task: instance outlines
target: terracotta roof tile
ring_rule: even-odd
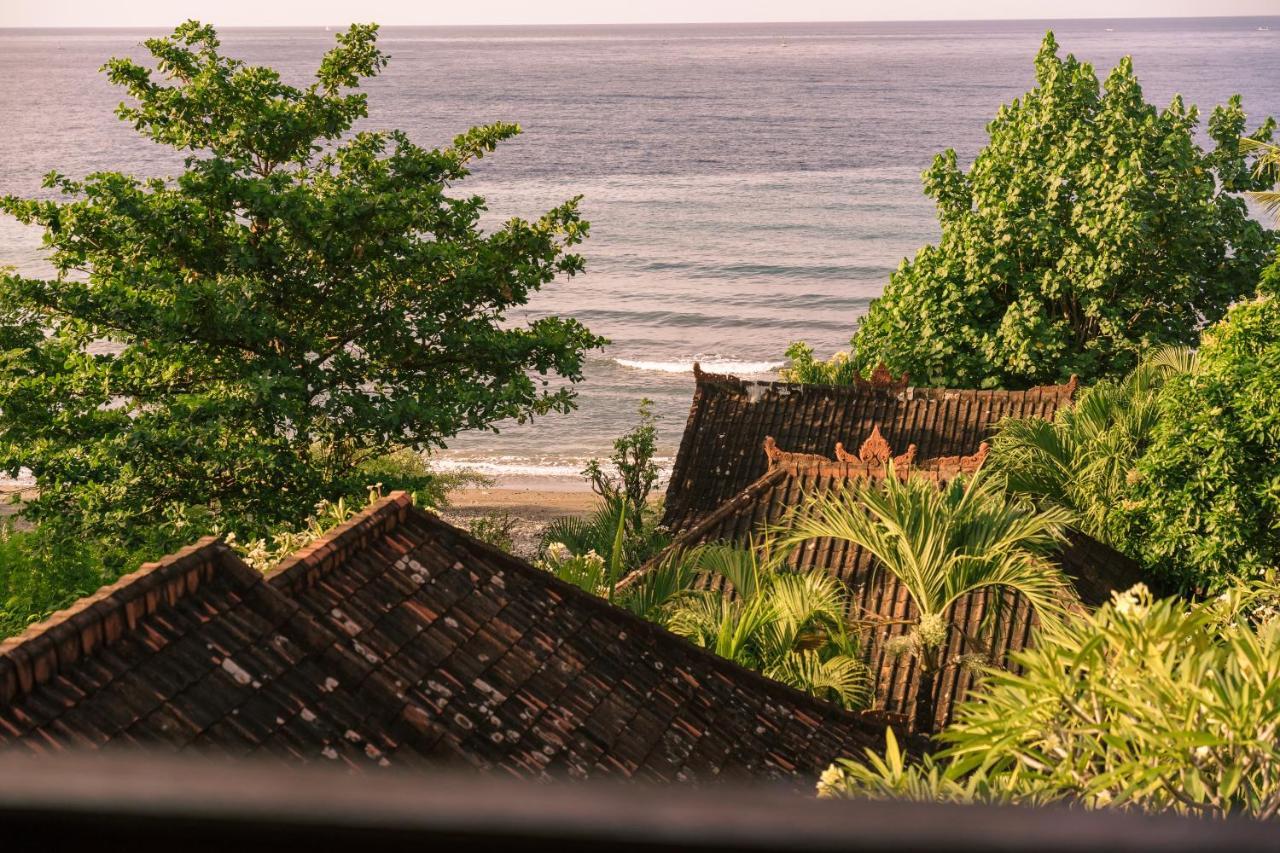
[[[0,646],[0,745],[34,751],[131,744],[234,755],[265,754],[303,762],[330,761],[358,768],[389,764],[412,767],[452,761],[518,776],[622,777],[692,783],[739,776],[779,779],[807,787],[834,757],[883,742],[882,727],[736,666],[509,555],[491,549],[394,495],[356,517],[263,577],[211,539],[144,568]]]
[[[695,370],[696,386],[689,417],[667,491],[664,521],[673,530],[681,530],[746,488],[766,472],[766,461],[759,448],[768,436],[789,453],[832,455],[836,441],[857,449],[876,429],[901,454],[913,444],[920,459],[975,453],[998,421],[1005,417],[1051,417],[1060,406],[1070,402],[1076,389],[1075,381],[1059,386],[1045,386],[1022,391],[911,388],[887,381],[849,387],[752,381]]]

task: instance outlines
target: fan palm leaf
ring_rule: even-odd
[[[934,716],[932,682],[940,663],[936,658],[948,635],[947,614],[952,605],[967,595],[994,591],[998,602],[1008,593],[1018,593],[1044,619],[1053,620],[1062,612],[1066,583],[1061,571],[1046,557],[1063,542],[1063,529],[1072,515],[1060,507],[1037,509],[1007,496],[1004,482],[982,469],[965,480],[957,479],[942,487],[922,477],[899,478],[891,468],[881,484],[863,480],[845,488],[811,494],[775,533],[784,552],[818,539],[832,539],[857,545],[874,557],[875,570],[888,572],[900,582],[916,606],[922,674],[915,717],[917,727],[931,727]]]

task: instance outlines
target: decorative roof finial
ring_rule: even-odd
[[[858,457],[864,463],[885,464],[892,456],[892,450],[880,431],[878,424],[876,423],[870,436],[859,448]]]

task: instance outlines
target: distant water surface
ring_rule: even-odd
[[[385,28],[380,43],[392,56],[388,69],[368,86],[371,128],[403,128],[422,144],[441,145],[471,125],[501,120],[522,123],[525,135],[497,150],[459,190],[486,194],[494,218],[532,216],[579,193],[593,234],[585,245],[588,274],[550,287],[516,318],[573,314],[613,343],[590,359],[576,414],[456,438],[442,459],[502,474],[572,475],[630,425],[639,399],[651,397],[661,417],[661,451],[672,457],[691,399],[693,361],[723,372],[770,375],[790,341],[804,338],[824,353],[846,345],[853,327],[901,259],[938,236],[933,207],[920,190],[919,175],[937,151],[954,146],[966,162],[976,154],[997,108],[1033,86],[1032,59],[1046,28],[1054,28],[1061,46],[1105,72],[1124,54],[1132,54],[1148,99],[1162,106],[1177,92],[1207,111],[1238,91],[1253,122],[1280,111],[1280,18],[1185,20],[503,28]],[[76,177],[102,168],[165,176],[181,167],[177,156],[142,139],[112,115],[120,96],[96,69],[111,55],[145,56],[138,42],[153,33],[125,30],[0,30],[0,193],[41,195],[40,177],[53,168]],[[293,82],[306,82],[334,35],[321,29],[222,30],[227,53],[278,68]],[[38,234],[0,219],[0,262],[33,274],[43,270]]]

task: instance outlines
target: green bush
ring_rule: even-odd
[[[1138,461],[1126,499],[1118,511],[1125,549],[1188,589],[1215,589],[1234,576],[1256,577],[1280,564],[1280,384],[1280,297],[1272,295],[1280,281],[1280,264],[1269,271],[1260,297],[1233,307],[1227,318],[1205,332],[1195,371],[1172,378],[1161,395],[1159,420],[1149,448]]]
[[[1065,381],[1074,373],[1086,382],[1127,374],[1142,352],[1163,344],[1192,345],[1202,321],[1216,322],[1234,300],[1248,295],[1276,245],[1276,234],[1250,219],[1242,193],[1270,188],[1275,174],[1252,175],[1241,147],[1247,121],[1238,96],[1213,111],[1208,123],[1209,150],[1196,143],[1199,113],[1176,97],[1164,111],[1146,103],[1129,58],[1123,59],[1101,87],[1092,67],[1071,57],[1060,58],[1051,32],[1035,60],[1036,88],[1002,108],[988,127],[990,140],[966,172],[951,149],[938,156],[923,176],[926,193],[937,202],[942,237],[894,272],[882,296],[873,301],[852,340],[851,369],[866,374],[882,361],[895,375],[906,371],[917,385],[1014,388]],[[1274,122],[1267,118],[1252,137],[1270,140]]]
[[[1070,511],[1074,527],[1099,539],[1119,545],[1122,539],[1116,535],[1115,514],[1131,484],[1138,458],[1148,449],[1159,421],[1160,391],[1171,376],[1190,373],[1197,358],[1192,350],[1168,346],[1150,354],[1123,381],[1103,380],[1081,392],[1072,406],[1060,408],[1051,421],[1037,417],[1003,420],[998,426],[986,466],[1005,475],[1009,490],[1044,507],[1054,506]]]
[[[1240,814],[1273,819],[1280,806],[1280,631],[1272,585],[1261,603],[1256,592],[1232,591],[1208,603],[1188,606],[1176,598],[1155,602],[1141,586],[1123,594],[1091,616],[1074,616],[1041,634],[1035,649],[1017,654],[1020,672],[991,671],[978,691],[958,707],[956,722],[938,737],[945,750],[916,764],[905,760],[892,741],[884,757],[869,750],[863,761],[840,760],[822,777],[820,793],[833,796],[1034,804],[1065,802],[1092,808],[1107,807],[1219,817]]]
[[[32,624],[90,594],[149,559],[155,559],[165,552],[163,544],[135,550],[126,550],[99,542],[50,536],[40,530],[22,531],[6,525],[0,528],[0,638],[19,633]]]

